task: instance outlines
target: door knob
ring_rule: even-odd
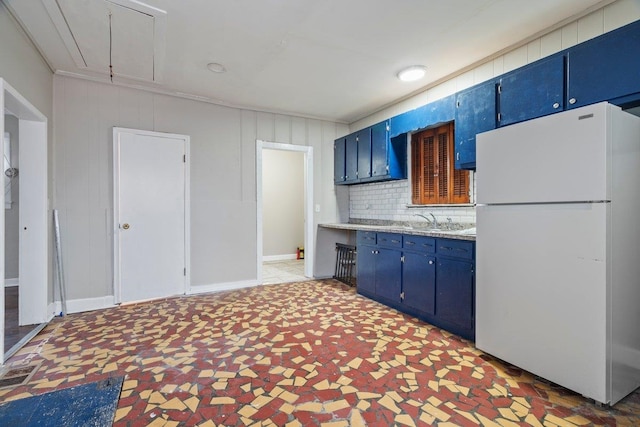
[[[128,230],[130,227],[131,226],[127,223],[126,223],[122,225],[122,227],[124,230]]]

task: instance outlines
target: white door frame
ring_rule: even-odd
[[[47,303],[49,280],[48,269],[49,251],[48,239],[49,235],[48,212],[48,191],[47,118],[15,89],[0,77],[0,106],[4,114],[9,113],[19,118],[19,164],[20,178],[19,253],[19,325],[41,324],[50,320]],[[4,313],[5,309],[4,286],[0,294],[0,363],[4,363],[5,352],[4,343]],[[0,246],[0,276],[4,285],[4,226],[5,213],[3,208],[0,213],[0,227],[3,231]],[[0,122],[0,135],[4,135],[4,117]],[[0,206],[4,206],[4,190],[0,194]],[[4,140],[0,137],[0,152],[4,151]]]
[[[304,275],[309,278],[313,278],[313,264],[315,248],[313,207],[313,147],[271,142],[260,140],[256,140],[256,166],[257,198],[257,277],[258,283],[262,283],[263,277],[262,265],[263,261],[263,181],[262,177],[263,169],[263,150],[266,149],[300,152],[304,153],[304,240],[305,256]]]
[[[185,141],[185,190],[184,188],[185,204],[184,208],[185,216],[185,243],[184,241],[186,273],[183,293],[185,294],[191,291],[191,287],[190,240],[190,137],[186,135],[175,134],[134,129],[115,127],[113,129],[113,168],[114,190],[113,197],[114,205],[113,209],[114,265],[113,275],[114,299],[116,304],[121,303],[121,292],[120,269],[119,255],[120,251],[120,239],[118,215],[119,209],[120,178],[119,167],[120,163],[119,138],[120,133],[133,133],[137,135],[150,136],[164,138],[181,139]]]

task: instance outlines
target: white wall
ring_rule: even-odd
[[[191,277],[193,286],[205,286],[257,280],[256,254],[256,139],[284,143],[298,142],[314,147],[314,204],[321,204],[321,212],[314,217],[316,222],[335,222],[338,215],[333,179],[333,140],[346,130],[346,126],[322,121],[231,108],[132,89],[61,76],[54,76],[55,135],[54,160],[54,177],[55,183],[54,206],[60,210],[68,300],[96,298],[113,294],[112,283],[112,127],[116,126],[190,135],[191,139]]]
[[[295,254],[297,247],[304,245],[304,153],[269,149],[264,149],[263,155],[263,256],[268,257]]]
[[[0,2],[0,77],[13,87],[44,115],[48,118],[49,175],[51,179],[51,150],[53,138],[53,83],[52,72],[37,50],[10,14],[2,2]],[[48,302],[53,302],[53,297],[51,252],[49,258]],[[52,180],[49,178],[49,194],[52,195]],[[52,235],[50,231],[50,240]]]
[[[453,77],[445,82],[351,124],[349,133],[361,129],[442,98],[580,43],[640,19],[640,0],[619,0],[592,13],[501,55],[487,60],[476,67]],[[434,206],[418,210],[405,208],[411,201],[411,195],[409,179],[390,183],[379,183],[350,187],[350,217],[362,219],[380,219],[400,221],[416,220],[412,213],[433,212],[440,221],[450,217],[461,222],[475,222],[475,208]]]
[[[19,186],[20,178],[17,175],[11,182],[11,197],[12,203],[10,209],[5,209],[5,232],[4,236],[5,254],[5,279],[13,279],[18,278],[19,274]],[[17,117],[8,114],[4,116],[5,126],[5,132],[10,133],[11,157],[11,166],[19,169],[19,156],[18,152],[19,136],[19,121]],[[0,181],[4,182],[4,178],[0,176]]]

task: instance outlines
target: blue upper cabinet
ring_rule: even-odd
[[[498,103],[499,107],[498,120],[498,125],[503,126],[539,117],[564,110],[565,64],[564,54],[559,54],[535,62],[506,74],[501,77],[498,89]]]
[[[370,132],[370,145],[360,141],[349,144],[349,136],[336,141],[335,184],[348,184],[407,178],[407,134],[416,131],[455,120],[455,169],[475,169],[475,140],[478,133],[573,108],[604,101],[625,107],[640,105],[640,20],[630,24],[457,93],[399,115],[365,130]]]
[[[456,95],[451,95],[441,99],[394,117],[390,118],[390,137],[395,137],[399,135],[440,124],[446,123],[454,120],[455,116]]]
[[[389,135],[387,122],[383,122],[375,125],[371,128],[371,139],[372,177],[379,179],[388,175],[389,167]]]
[[[575,108],[602,101],[610,101],[615,104],[622,105],[640,101],[640,21],[638,21],[573,47],[568,52],[568,109]]]
[[[496,82],[492,80],[477,85],[458,93],[456,100],[455,131],[455,150],[456,154],[455,163],[455,169],[475,169],[475,163],[476,159],[475,150],[476,134],[490,130],[495,129],[496,125],[497,112],[496,103]]]
[[[334,157],[334,184],[352,184],[401,179],[406,179],[406,164],[407,160],[406,147],[406,135],[394,138],[389,138],[389,131],[388,120],[334,141],[335,152]],[[339,152],[340,148],[344,154],[342,157]],[[339,173],[344,167],[344,173]]]
[[[345,179],[345,162],[346,158],[345,151],[345,146],[346,138],[342,137],[334,141],[334,184],[342,184]]]
[[[389,180],[406,179],[406,169],[407,155],[406,149],[407,145],[406,140],[406,135],[399,136],[394,138],[389,138],[389,122],[387,121],[375,125],[371,127],[372,151],[372,178],[376,180]]]
[[[357,167],[357,176],[360,182],[361,181],[371,178],[372,174],[372,128],[366,128],[356,133],[357,145],[357,156],[358,160]]]
[[[356,134],[351,134],[346,136],[345,141],[345,176],[344,183],[346,184],[353,183],[357,182],[358,176],[357,172],[358,164],[358,155],[357,148],[358,150],[357,138]]]

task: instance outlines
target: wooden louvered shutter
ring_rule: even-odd
[[[418,137],[417,139],[418,134],[414,134],[412,137],[411,152],[412,179],[411,183],[412,193],[412,204],[422,204],[421,197],[422,191],[423,181],[421,177],[422,159],[423,147]]]
[[[438,181],[438,199],[437,203],[448,203],[450,193],[449,184],[449,157],[450,159],[448,145],[449,144],[447,130],[444,126],[443,128],[438,128],[438,136],[437,134],[438,142],[437,148],[438,158],[438,164],[436,173]]]
[[[439,127],[426,130],[412,136],[412,204],[446,204],[469,203],[469,176],[468,171],[454,170],[454,153],[453,122]]]

